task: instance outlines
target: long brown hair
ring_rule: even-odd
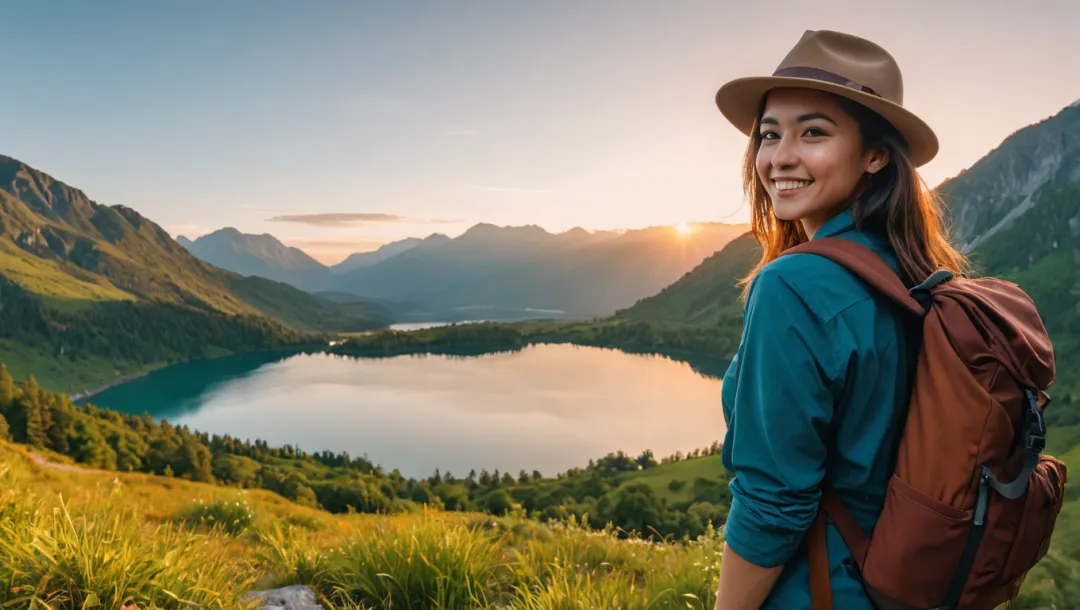
[[[889,163],[872,176],[867,189],[851,204],[857,229],[886,237],[897,257],[905,285],[910,287],[919,283],[936,270],[947,269],[959,276],[968,270],[968,260],[949,243],[943,216],[943,206],[937,196],[925,183],[912,163],[906,142],[890,123],[868,108],[844,97],[830,93],[859,124],[864,150],[883,147],[889,151]],[[761,268],[778,257],[785,250],[808,240],[800,222],[775,218],[771,202],[757,171],[756,158],[762,139],[758,125],[765,107],[763,98],[753,127],[745,156],[743,170],[743,188],[751,207],[751,231],[763,249],[762,257],[742,281],[744,301],[752,279]]]

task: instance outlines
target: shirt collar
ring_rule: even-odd
[[[855,229],[854,215],[851,206],[849,206],[832,217],[823,224],[814,235],[813,240],[828,237],[835,236]]]

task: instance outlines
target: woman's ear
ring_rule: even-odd
[[[875,174],[887,165],[890,158],[888,148],[881,147],[883,148],[874,149],[869,159],[866,171],[870,174]]]

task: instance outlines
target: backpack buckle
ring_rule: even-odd
[[[1036,453],[1040,453],[1045,449],[1046,441],[1045,435],[1037,435],[1029,432],[1027,436],[1026,449],[1027,449]]]
[[[1025,418],[1028,422],[1026,433],[1026,440],[1025,445],[1027,449],[1041,454],[1046,444],[1046,427],[1042,412],[1038,405],[1038,399],[1034,391],[1027,387],[1025,391],[1028,401],[1028,409],[1025,414]]]
[[[931,293],[932,289],[943,283],[951,280],[955,276],[952,272],[946,269],[939,269],[926,278],[923,282],[909,289],[909,295],[922,305],[924,309],[929,307],[931,299]]]

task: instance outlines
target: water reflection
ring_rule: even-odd
[[[310,451],[348,451],[412,476],[427,476],[437,468],[463,475],[473,468],[514,472],[539,470],[547,476],[620,449],[635,455],[647,447],[659,456],[706,446],[723,436],[719,378],[727,364],[714,360],[679,361],[658,354],[631,354],[614,349],[555,344],[501,349],[457,348],[434,353],[363,357],[327,354],[317,350],[295,350],[243,355],[170,367],[94,396],[89,402],[124,412],[143,413],[209,433],[228,433],[246,440],[262,439],[273,445],[292,444]]]

